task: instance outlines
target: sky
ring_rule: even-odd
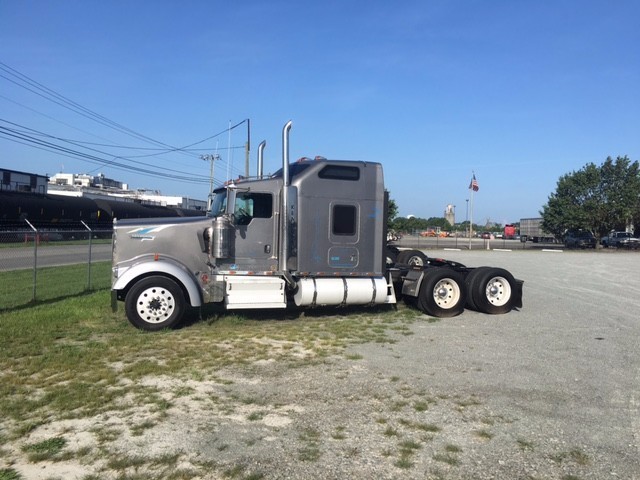
[[[640,2],[633,0],[394,0],[291,1],[271,0],[204,1],[0,0],[0,167],[39,174],[74,173],[102,174],[137,188],[160,190],[164,194],[207,199],[211,162],[202,155],[219,155],[213,163],[215,185],[245,173],[245,144],[250,140],[250,175],[256,174],[258,144],[266,139],[264,173],[274,173],[282,163],[282,127],[291,121],[290,158],[323,156],[332,159],[373,161],[383,164],[386,186],[403,216],[442,217],[447,204],[455,205],[456,221],[509,223],[537,216],[561,177],[590,163],[601,164],[608,156],[640,159]],[[472,195],[468,185],[474,172],[480,189]]]

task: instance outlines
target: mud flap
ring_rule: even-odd
[[[409,270],[406,275],[403,279],[402,288],[402,295],[405,296],[418,297],[420,291],[420,287],[424,276],[424,270]]]

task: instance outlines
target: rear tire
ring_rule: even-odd
[[[427,256],[419,250],[407,250],[399,252],[397,259],[397,263],[413,266],[424,267],[427,263]]]
[[[466,307],[473,310],[479,310],[474,300],[473,296],[474,286],[476,282],[477,277],[491,268],[484,266],[475,268],[470,271],[465,278],[465,284],[467,292]]]
[[[399,251],[397,247],[387,245],[385,250],[386,256],[386,264],[387,266],[391,266],[397,263],[398,255],[399,255]]]
[[[514,277],[506,269],[486,267],[472,279],[470,296],[472,296],[476,309],[481,312],[489,314],[501,314],[506,313],[512,310],[514,306],[514,294],[516,291],[516,283]]]
[[[138,281],[128,292],[125,299],[125,309],[128,320],[137,328],[148,331],[155,331],[176,326],[182,319],[186,306],[185,298],[182,290],[176,282],[169,278],[161,276],[151,276]]]
[[[447,268],[434,268],[426,270],[423,278],[417,301],[418,308],[429,315],[440,318],[446,318],[456,316],[463,313],[467,296],[465,284],[462,275],[455,271]]]

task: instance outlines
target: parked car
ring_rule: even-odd
[[[596,247],[596,239],[590,231],[584,230],[571,230],[567,232],[564,239],[564,243],[566,248],[579,248],[583,249]]]
[[[606,248],[610,247],[623,248],[629,248],[636,249],[640,248],[640,239],[636,238],[629,232],[616,231],[612,231],[609,235],[602,238],[600,243]]]

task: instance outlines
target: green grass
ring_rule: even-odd
[[[570,461],[582,466],[589,465],[590,461],[589,457],[583,452],[579,449],[575,448],[568,452],[562,452],[552,455],[552,460],[557,463],[561,463],[565,461]]]
[[[88,264],[80,264],[58,267],[46,267],[37,269],[35,278],[36,286],[35,303],[43,303],[61,299],[86,292],[89,287],[88,274]],[[34,277],[33,269],[0,272],[0,284],[4,286],[0,291],[0,312],[25,306],[33,303]],[[110,288],[111,262],[96,262],[91,265],[91,289],[96,290]]]
[[[89,242],[88,238],[77,240],[41,241],[37,249],[45,249],[49,246],[64,246],[68,245],[85,246],[88,248]],[[33,232],[23,232],[19,234],[23,239],[25,234],[29,236],[29,241],[27,242],[22,241],[16,242],[0,242],[0,249],[22,248],[29,247],[33,248]],[[101,244],[108,244],[112,243],[112,238],[94,238],[92,241],[92,245]],[[75,236],[88,236],[86,231],[82,232],[77,232]]]
[[[37,443],[25,445],[22,450],[29,455],[27,456],[31,462],[36,462],[53,459],[61,453],[66,444],[66,440],[61,437],[54,437]]]
[[[133,437],[144,435],[165,420],[178,398],[203,396],[187,382],[213,382],[222,388],[233,383],[221,374],[225,367],[241,367],[251,369],[257,361],[274,360],[286,368],[325,363],[327,357],[345,358],[345,349],[356,344],[375,341],[392,343],[394,336],[409,330],[411,323],[422,317],[419,312],[402,307],[397,311],[386,308],[362,309],[329,309],[306,312],[303,318],[291,312],[267,312],[213,315],[204,310],[201,322],[195,312],[186,319],[184,328],[153,333],[141,332],[128,323],[122,310],[115,314],[110,310],[110,293],[107,289],[22,308],[0,311],[0,425],[4,442],[24,446],[22,453],[33,461],[45,460],[62,461],[69,456],[91,455],[108,457],[110,445],[126,436]],[[146,415],[122,426],[104,425],[89,430],[96,444],[91,453],[71,450],[65,446],[63,433],[38,444],[30,440],[31,434],[40,428],[61,420],[90,419],[102,414],[123,416],[144,409]],[[256,404],[262,408],[248,415],[248,421],[260,421],[268,412],[269,404],[259,397],[226,398],[206,395],[202,400],[213,402],[221,411]],[[311,429],[304,432],[299,439],[298,460],[316,462],[322,454],[322,438],[319,431]],[[104,468],[121,473],[142,465],[154,471],[154,459],[125,455],[111,458]],[[20,478],[14,469],[0,470],[0,480]],[[344,439],[344,428],[337,427],[326,436],[338,440]],[[171,378],[170,386],[166,388],[145,379]],[[184,472],[185,479],[203,472]],[[359,361],[359,357],[353,354],[348,361]],[[65,274],[74,275],[72,267]]]
[[[298,449],[298,459],[302,461],[313,462],[317,461],[321,456],[320,446],[321,436],[320,432],[312,428],[306,428],[299,436],[299,440],[301,445]]]
[[[23,478],[17,471],[11,468],[7,468],[5,469],[0,469],[0,480],[22,480]]]

